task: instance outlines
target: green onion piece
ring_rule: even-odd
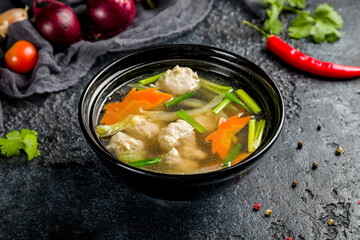
[[[122,152],[117,155],[118,159],[123,162],[128,163],[139,160],[139,159],[143,159],[146,153],[145,151],[124,151],[126,152]]]
[[[256,124],[256,120],[254,119],[250,119],[249,123],[248,132],[248,152],[251,153],[255,151],[254,144],[255,136]]]
[[[225,158],[222,163],[222,165],[227,167],[231,166],[232,161],[233,161],[241,150],[242,149],[242,145],[240,144],[238,144],[234,146],[229,152]]]
[[[140,79],[139,84],[144,85],[146,85],[154,82],[158,80],[165,72],[158,74],[154,76],[150,77],[146,79],[141,80]]]
[[[193,91],[185,94],[172,99],[164,103],[166,107],[169,107],[174,105],[194,95],[196,93]]]
[[[231,100],[227,98],[225,98],[217,107],[212,110],[212,112],[216,114],[220,113],[223,109],[231,103]]]
[[[142,90],[147,89],[150,87],[142,85],[138,83],[131,83],[127,86],[131,86],[129,87],[134,88],[137,90]]]
[[[227,92],[225,96],[234,102],[239,105],[243,108],[249,113],[252,113],[252,111],[243,103],[232,93],[231,92]]]
[[[158,164],[161,158],[162,157],[158,157],[154,158],[151,158],[135,161],[128,163],[130,165],[134,167],[143,167]]]
[[[255,114],[259,113],[261,110],[261,109],[257,103],[242,89],[240,89],[236,91],[236,93],[249,107]]]
[[[201,133],[203,133],[207,131],[207,128],[206,128],[199,123],[194,119],[187,113],[182,109],[179,111],[175,113],[188,123],[192,126],[198,131]]]
[[[220,85],[206,80],[204,79],[200,79],[200,82],[203,87],[217,94],[225,93],[233,89],[232,87]]]
[[[265,119],[261,119],[259,122],[259,123],[256,130],[255,137],[255,142],[254,140],[253,145],[255,149],[256,150],[259,146],[261,142],[263,135],[266,123],[266,120]]]

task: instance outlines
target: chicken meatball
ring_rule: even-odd
[[[176,148],[172,148],[169,152],[164,155],[163,155],[162,159],[164,162],[164,164],[171,166],[171,172],[174,173],[188,173],[192,171],[192,169],[194,169],[198,168],[198,164],[196,161],[189,159],[183,158]]]
[[[122,132],[119,132],[114,135],[111,138],[108,145],[106,146],[107,150],[113,153],[117,156],[119,157],[122,153],[127,152],[137,152],[144,151],[145,147],[144,143],[140,140],[134,138]]]
[[[180,139],[185,137],[188,134],[192,132],[194,128],[189,124],[185,121],[181,119],[180,119],[175,122],[171,123],[165,127],[161,129],[159,134],[158,141],[161,148],[167,152],[177,145]]]
[[[200,87],[200,80],[196,72],[194,72],[189,68],[176,66],[171,70],[167,70],[159,79],[156,83],[155,87],[161,90],[171,94],[174,96],[178,96],[195,90]]]
[[[125,132],[131,136],[135,137],[146,142],[149,141],[156,139],[160,131],[160,126],[157,124],[153,122],[151,122],[145,119],[142,119],[140,122],[124,130]]]

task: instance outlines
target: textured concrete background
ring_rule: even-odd
[[[216,46],[235,52],[260,65],[275,81],[281,89],[286,104],[286,122],[281,135],[273,147],[250,174],[242,178],[235,191],[206,199],[192,202],[169,202],[150,199],[133,192],[117,181],[102,165],[84,140],[78,126],[77,109],[80,92],[93,75],[108,63],[120,56],[115,54],[99,59],[91,71],[77,86],[58,93],[39,95],[18,101],[1,96],[4,106],[5,130],[0,136],[14,129],[28,128],[36,130],[39,134],[41,156],[28,163],[24,154],[8,159],[0,155],[0,239],[238,239],[284,239],[289,236],[295,239],[360,239],[360,160],[360,78],[347,81],[328,80],[304,74],[286,65],[266,50],[264,37],[241,23],[242,19],[257,21],[246,6],[239,0],[216,1],[210,14],[195,30],[170,43],[195,43]],[[331,1],[334,6],[344,18],[343,38],[333,44],[315,44],[308,40],[292,40],[283,33],[281,37],[300,50],[323,60],[360,66],[360,11],[360,0]],[[307,9],[313,11],[322,0],[308,1]],[[339,145],[345,150],[342,156],[335,156],[335,150]],[[252,205],[256,202],[262,203],[260,211],[252,211]],[[285,13],[283,20],[288,24],[294,15]],[[265,209],[272,209],[273,213],[269,218],[264,216]],[[317,170],[311,170],[313,160],[320,164]],[[304,141],[304,148],[296,150],[298,141]],[[327,221],[331,218],[335,220],[334,226],[328,226]],[[295,179],[299,185],[293,189],[290,184]],[[321,131],[316,130],[318,123],[323,125]]]

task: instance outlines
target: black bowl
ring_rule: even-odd
[[[261,157],[261,155],[269,149],[280,133],[284,120],[284,104],[279,90],[272,79],[259,67],[245,58],[221,49],[199,45],[169,45],[149,48],[137,51],[115,61],[98,73],[89,83],[82,94],[79,105],[79,122],[84,135],[91,148],[95,151],[102,162],[123,181],[136,190],[152,197],[171,200],[187,200],[204,197],[231,189],[239,180],[243,173],[248,172]],[[234,81],[256,98],[264,110],[267,116],[266,133],[260,146],[251,156],[242,162],[231,167],[212,172],[188,175],[175,175],[156,173],[132,167],[117,160],[113,155],[108,152],[100,140],[95,130],[102,107],[108,97],[126,83],[136,78],[154,75],[166,69],[172,68],[176,65],[186,66],[198,71]]]

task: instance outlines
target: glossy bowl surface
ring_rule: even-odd
[[[259,67],[245,58],[224,50],[212,47],[200,45],[167,45],[143,49],[130,54],[115,61],[96,74],[83,91],[79,105],[79,123],[86,140],[102,162],[118,177],[135,190],[152,197],[171,200],[189,200],[204,197],[230,189],[236,185],[243,173],[249,172],[252,167],[273,144],[280,133],[284,120],[284,104],[279,90],[272,79]],[[260,146],[249,158],[238,164],[221,170],[206,173],[187,175],[174,175],[151,172],[132,167],[119,161],[108,152],[98,137],[95,130],[101,110],[108,97],[127,83],[132,80],[154,75],[160,72],[175,66],[176,65],[191,67],[195,71],[201,72],[211,76],[229,79],[249,92],[260,104],[266,113],[267,119],[266,134]]]

